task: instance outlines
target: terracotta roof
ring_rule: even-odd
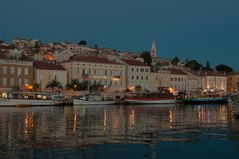
[[[147,65],[146,64],[141,62],[137,60],[123,59],[122,60],[122,61],[129,65],[138,66],[149,66]]]
[[[35,61],[37,62],[34,62],[33,66],[39,69],[48,70],[65,70],[61,65],[52,63],[45,62],[39,61]]]
[[[212,71],[207,71],[203,72],[203,75],[206,76],[224,76],[224,74],[219,73]]]
[[[169,68],[166,70],[170,71],[171,74],[184,75],[189,75],[187,73],[182,70],[173,68]]]
[[[111,61],[106,58],[91,56],[76,56],[78,57],[74,57],[74,58],[64,62],[75,61],[85,62],[98,63],[109,64],[113,64],[122,65],[122,64],[115,62]]]

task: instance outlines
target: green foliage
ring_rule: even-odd
[[[202,69],[204,67],[202,65],[195,60],[191,60],[189,61],[184,65],[194,71],[198,71]]]
[[[207,60],[206,65],[207,66],[203,69],[206,71],[212,70],[210,66],[210,64]]]
[[[173,65],[177,65],[180,61],[178,57],[174,57],[171,62]]]
[[[135,86],[135,91],[138,92],[142,91],[142,87],[140,85],[136,85],[138,86]]]
[[[210,69],[211,68],[209,62],[207,60],[206,65],[206,69]]]
[[[55,79],[51,81],[46,85],[46,88],[55,89],[63,89],[63,88],[60,82]]]
[[[99,84],[101,83],[95,83],[97,84],[93,84],[89,86],[89,90],[97,91],[101,89],[102,87],[103,89],[103,85]]]
[[[86,46],[87,45],[87,41],[83,40],[82,40],[77,44],[79,45]]]
[[[77,79],[73,79],[73,81],[72,79],[70,83],[67,83],[66,88],[70,90],[70,89],[74,90],[78,90],[80,87],[80,83]]]
[[[214,68],[219,72],[226,73],[228,73],[226,74],[233,72],[233,69],[230,67],[226,65],[222,64],[219,65]]]
[[[144,53],[143,51],[140,57],[144,59],[144,63],[148,65],[149,66],[151,66],[152,60],[150,53],[148,51],[144,51]]]
[[[40,89],[41,85],[37,83],[34,83],[33,86],[33,90],[37,90]]]
[[[79,82],[79,80],[75,79],[74,78],[71,82],[66,85],[66,88],[69,90],[80,91],[85,90],[89,90],[87,89],[91,90],[95,90],[94,91],[98,90],[104,86],[98,83],[94,83],[92,84],[91,85],[89,81],[85,81]]]

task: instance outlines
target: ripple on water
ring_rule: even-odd
[[[239,122],[229,113],[227,105],[219,106],[187,106],[165,107],[131,106],[74,107],[49,107],[15,108],[0,108],[0,158],[100,158],[174,158],[178,157],[191,158],[207,158],[206,152],[214,152],[214,158],[239,158]],[[218,150],[222,148],[224,155]]]

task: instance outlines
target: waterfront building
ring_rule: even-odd
[[[170,76],[168,77],[170,77],[169,82],[170,80],[170,87],[174,89],[174,90],[181,91],[187,91],[188,89],[188,74],[182,70],[180,69],[173,68],[169,68],[166,70],[170,72]]]
[[[0,59],[0,87],[3,88],[11,88],[16,87],[21,88],[27,85],[32,85],[33,83],[33,62],[16,60],[4,59]]]
[[[48,83],[53,80],[56,80],[60,82],[63,88],[66,86],[67,82],[67,72],[61,65],[47,62],[36,61],[38,62],[34,62],[33,67],[34,65],[34,83],[40,84],[41,88],[45,88]]]
[[[88,81],[92,84],[95,83],[99,83],[110,90],[115,91],[121,91],[125,89],[126,87],[126,70],[125,65],[115,62],[111,61],[106,58],[102,58],[94,56],[79,56],[77,57],[61,63],[62,66],[67,70],[68,74],[68,81],[70,81],[74,79],[78,79],[80,81]]]
[[[227,78],[227,88],[228,92],[232,93],[237,92],[238,92],[238,87],[239,89],[238,85],[239,87],[239,73],[237,72],[232,72],[234,73],[230,73]]]
[[[203,72],[202,77],[202,90],[215,91],[222,91],[227,92],[227,76],[226,76],[223,74],[217,73],[213,71],[205,71],[207,72]]]
[[[156,72],[151,72],[149,76],[150,76],[149,84],[150,88],[150,90],[155,91],[159,89],[157,88],[170,88],[171,85],[170,80],[170,71],[169,71],[165,69],[161,69]]]
[[[188,90],[186,91],[191,92],[200,92],[202,89],[202,77],[199,75],[195,73],[190,73],[192,72],[187,71],[188,77]]]
[[[149,83],[150,71],[150,66],[147,65],[142,62],[137,60],[125,59],[121,59],[121,62],[125,64],[126,66],[126,88],[133,89],[136,87],[134,86],[138,86],[140,85],[143,90],[146,89],[150,89]]]

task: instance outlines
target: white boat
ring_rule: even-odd
[[[177,101],[176,100],[172,93],[166,92],[151,92],[149,93],[135,93],[125,97],[124,101],[129,104],[176,104]]]
[[[77,106],[82,105],[112,105],[116,104],[116,101],[107,99],[104,99],[101,95],[97,94],[86,94],[88,95],[79,96],[73,99],[73,105],[75,106],[79,105]]]
[[[54,100],[50,100],[34,99],[12,99],[2,98],[4,99],[0,99],[0,107],[9,106],[18,106],[16,107],[25,106],[51,106],[63,104],[62,103],[61,101]]]
[[[13,106],[49,106],[60,105],[64,103],[64,96],[62,95],[52,95],[51,93],[39,92],[8,92],[8,96],[3,98],[0,98],[0,107]]]

